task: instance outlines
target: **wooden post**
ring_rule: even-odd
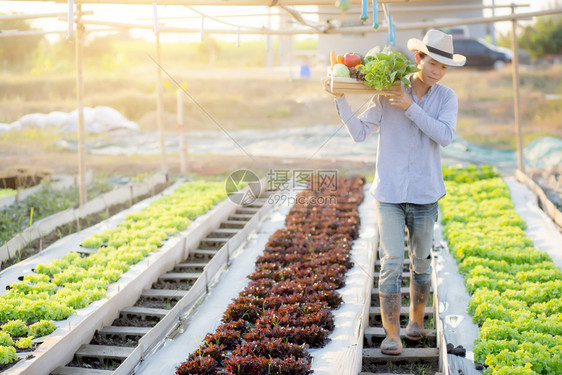
[[[77,131],[78,143],[78,183],[80,206],[82,206],[86,203],[87,197],[85,174],[85,140],[84,117],[83,99],[84,95],[83,66],[84,36],[84,26],[81,22],[82,11],[81,4],[77,4],[76,19],[75,48],[76,70],[77,105],[78,107],[78,127]]]
[[[185,174],[187,170],[187,146],[184,139],[183,128],[184,128],[183,113],[183,93],[181,88],[177,90],[177,119],[179,142],[179,148],[181,165],[180,170],[181,174]]]
[[[159,133],[161,153],[161,167],[162,173],[167,174],[168,170],[166,157],[165,142],[163,111],[163,87],[162,83],[161,62],[161,50],[160,46],[159,33],[156,33],[156,47],[157,63],[157,86],[156,90],[157,94],[157,122]]]
[[[519,56],[517,36],[517,18],[512,18],[512,49],[513,53],[512,62],[513,89],[514,99],[514,113],[516,130],[517,144],[517,149],[518,169],[524,173],[524,167],[522,146],[521,121],[520,99],[519,78],[519,74],[518,70],[519,66]],[[512,14],[515,14],[515,4],[512,4]]]

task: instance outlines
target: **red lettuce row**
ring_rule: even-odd
[[[222,323],[214,333],[208,333],[200,347],[187,358],[176,370],[177,375],[214,374],[241,375],[264,375],[268,374],[305,375],[311,373],[311,356],[306,349],[323,347],[329,340],[329,334],[334,328],[334,316],[331,310],[337,308],[343,301],[337,290],[345,285],[345,274],[353,265],[350,255],[352,243],[358,236],[360,221],[358,206],[363,200],[364,179],[360,177],[338,178],[336,191],[325,189],[316,191],[308,190],[300,193],[286,218],[286,227],[277,231],[270,237],[262,255],[257,259],[255,271],[249,277],[250,283],[227,308],[223,315]]]

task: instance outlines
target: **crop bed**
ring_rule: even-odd
[[[97,181],[88,186],[88,201],[78,208],[78,190],[73,184],[73,180],[63,180],[35,187],[18,193],[19,200],[14,201],[3,207],[0,213],[0,270],[8,267],[41,252],[51,244],[64,237],[100,222],[140,201],[157,194],[170,184],[164,175],[154,175],[144,180],[117,187],[107,181]]]
[[[0,296],[0,325],[2,326],[0,346],[0,369],[5,371],[18,360],[18,348],[16,342],[32,342],[34,348],[40,348],[41,339],[36,338],[50,333],[57,328],[54,322],[67,318],[95,301],[105,297],[109,284],[116,282],[131,267],[159,248],[164,242],[178,231],[187,228],[192,220],[212,208],[216,203],[226,198],[221,184],[197,182],[182,185],[175,189],[173,193],[162,196],[142,210],[128,215],[116,228],[97,233],[82,243],[90,250],[71,252],[60,259],[47,263],[38,264],[34,267],[33,272],[21,277],[21,281],[13,282],[5,293]],[[42,324],[43,330],[31,330],[35,323]]]
[[[189,355],[187,360],[177,368],[176,374],[311,374],[310,355],[306,348],[321,347],[326,344],[330,332],[334,327],[334,318],[330,310],[339,306],[342,301],[336,290],[345,284],[345,273],[352,265],[349,254],[351,244],[358,234],[359,221],[358,208],[363,199],[363,178],[338,179],[338,189],[334,192],[327,189],[318,191],[308,190],[299,194],[294,205],[286,218],[286,227],[274,233],[266,245],[263,255],[257,259],[255,272],[250,275],[251,282],[228,307],[223,316],[223,322],[215,332],[208,333],[198,349]],[[330,201],[334,204],[315,204],[322,201]]]
[[[515,213],[507,185],[491,167],[469,168],[449,168],[444,171],[448,194],[442,202],[444,233],[449,249],[457,261],[460,272],[464,275],[466,288],[471,294],[468,308],[473,317],[473,321],[480,326],[480,334],[474,350],[475,360],[485,366],[484,374],[505,375],[543,375],[562,374],[562,271],[553,263],[548,254],[533,247],[533,242],[525,234],[525,221]]]
[[[187,258],[183,259],[173,267],[155,278],[151,285],[143,289],[137,301],[121,309],[117,318],[109,325],[97,329],[91,341],[81,346],[74,354],[72,361],[55,369],[51,374],[55,375],[74,374],[80,371],[99,374],[129,374],[137,365],[139,360],[164,338],[167,333],[175,329],[171,328],[178,325],[178,317],[185,315],[186,308],[196,302],[200,294],[204,294],[208,284],[215,278],[215,273],[227,258],[229,248],[235,248],[252,226],[249,221],[255,221],[268,210],[267,198],[259,198],[251,204],[238,208],[234,213],[221,222],[206,228],[212,231],[199,242],[196,249],[190,249]],[[193,234],[191,238],[196,241]]]

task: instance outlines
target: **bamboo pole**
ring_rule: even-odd
[[[392,13],[406,13],[419,12],[430,13],[445,11],[456,11],[479,10],[490,9],[511,8],[511,5],[497,5],[493,6],[477,5],[452,5],[448,6],[444,5],[440,6],[429,6],[410,7],[395,7],[392,9]],[[214,17],[219,19],[224,18],[257,17],[266,17],[269,13],[262,12],[240,13],[230,13],[215,14]],[[342,15],[343,11],[335,9],[333,10],[320,10],[316,11],[300,10],[298,12],[303,15],[332,15],[337,16]],[[160,20],[178,20],[199,19],[199,16],[172,16],[168,17],[160,17]],[[361,14],[361,9],[357,8],[351,8],[344,13],[350,15],[357,15]],[[524,7],[529,7],[529,4],[518,4],[514,6],[519,8]],[[141,17],[137,20],[147,20],[150,18]]]
[[[179,141],[180,163],[180,170],[181,174],[185,174],[187,171],[187,145],[184,138],[184,131],[183,108],[183,89],[179,88],[177,91],[177,117],[178,131]]]
[[[157,73],[157,86],[156,90],[157,96],[157,122],[159,134],[161,154],[161,169],[162,173],[167,174],[168,170],[166,155],[165,144],[164,123],[163,114],[164,116],[163,99],[163,89],[161,69],[161,49],[160,42],[159,33],[156,33],[156,51],[157,67],[156,65]]]
[[[76,24],[75,42],[76,74],[77,101],[78,111],[78,127],[77,131],[78,143],[78,183],[80,206],[83,206],[87,200],[87,190],[85,178],[85,140],[84,117],[84,109],[83,104],[84,90],[83,67],[84,37],[84,26],[81,22],[82,10],[80,4],[76,4],[76,16],[75,20]]]
[[[431,22],[421,22],[402,24],[395,24],[396,30],[420,30],[431,28],[447,27],[461,25],[477,24],[508,21],[515,19],[523,19],[540,16],[562,13],[562,7],[548,10],[522,13],[492,17],[480,17],[449,21]],[[206,28],[205,32],[211,34],[234,34],[239,33],[247,35],[251,34],[258,35],[262,35],[273,34],[271,35],[319,34],[318,30],[301,28],[281,29],[274,30],[270,28],[247,29],[241,28],[223,29],[210,29]],[[370,26],[336,27],[332,26],[323,32],[327,34],[336,34],[340,33],[353,34],[359,34],[377,32],[384,32],[388,31],[387,25],[380,25],[378,29],[374,29]],[[96,20],[91,19],[81,21],[85,24],[109,26],[127,28],[152,29],[151,25],[146,24]],[[160,25],[159,32],[184,33],[201,33],[201,28],[172,27]]]
[[[512,61],[512,74],[513,84],[514,106],[514,112],[517,143],[517,148],[518,170],[524,173],[524,166],[522,148],[521,116],[520,103],[519,72],[519,53],[517,37],[517,18],[512,18],[512,34],[511,41],[513,54]],[[512,13],[514,14],[515,10],[513,6]]]
[[[63,17],[67,16],[67,12],[44,12],[46,13],[26,14],[6,14],[0,15],[0,20],[20,20],[40,18],[59,17]],[[89,15],[93,14],[93,11],[83,11],[82,14],[85,15]]]
[[[0,33],[0,38],[19,37],[31,36],[36,35],[59,34],[66,34],[69,32],[66,30],[55,30],[51,31],[35,30],[30,31],[8,30],[3,30]],[[108,28],[99,28],[87,30],[84,30],[84,33],[98,32],[102,31],[107,32],[116,32],[121,31],[121,28],[106,27]]]
[[[158,0],[158,5],[188,5],[192,6],[196,5],[215,6],[265,6],[288,5],[304,6],[313,5],[334,5],[334,0]],[[85,4],[111,4],[134,5],[151,5],[154,0],[76,0],[76,3]],[[406,0],[379,0],[378,3],[404,3]],[[408,2],[416,2],[439,1],[441,0],[408,0]],[[349,0],[351,4],[360,4],[360,0]],[[55,2],[64,2],[64,0],[55,0]],[[46,1],[52,2],[52,0],[39,0]]]

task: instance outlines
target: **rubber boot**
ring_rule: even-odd
[[[416,283],[412,280],[410,286],[410,300],[409,323],[405,331],[405,337],[410,340],[419,341],[426,333],[424,327],[424,310],[426,306],[430,288],[430,284],[423,285]]]
[[[400,337],[400,317],[401,297],[401,293],[380,293],[380,302],[382,322],[386,335],[386,337],[381,344],[381,353],[389,355],[399,355],[402,351],[402,343]]]

